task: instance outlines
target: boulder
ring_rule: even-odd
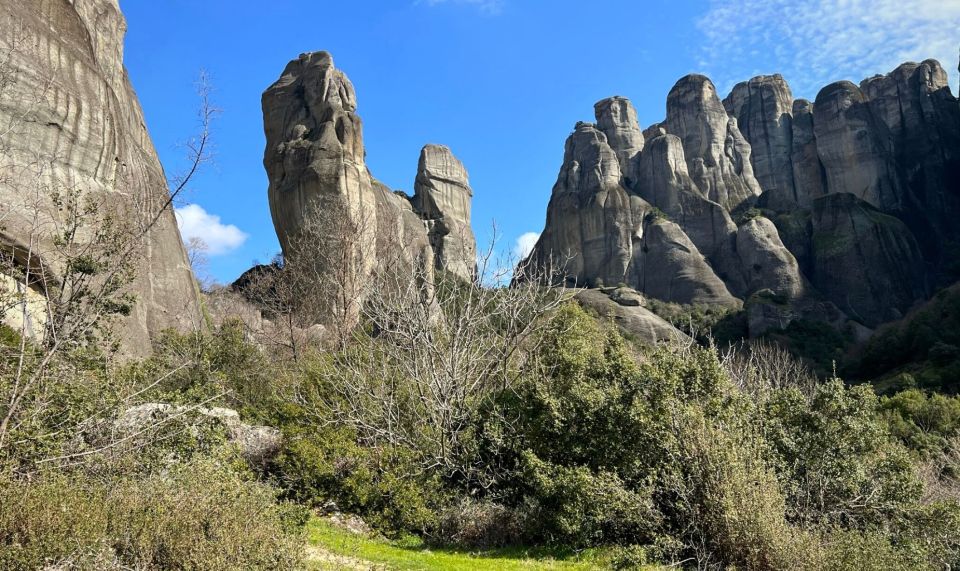
[[[578,292],[575,299],[583,306],[594,310],[603,318],[610,318],[628,335],[650,345],[654,345],[661,342],[690,342],[689,338],[678,330],[672,325],[644,307],[636,305],[623,305],[598,289],[586,289]]]
[[[230,442],[236,444],[245,460],[255,466],[262,466],[280,452],[283,441],[280,431],[271,427],[250,425],[242,422],[238,412],[232,409],[219,407],[209,408],[159,403],[146,403],[126,409],[113,423],[115,434],[121,437],[134,439],[142,434],[144,438],[150,438],[155,431],[173,425],[186,428],[190,433],[202,438],[202,424],[210,422],[224,430]]]
[[[776,295],[789,299],[795,299],[804,296],[806,292],[805,281],[800,271],[799,265],[792,253],[785,247],[773,222],[761,216],[749,220],[739,226],[736,238],[737,248],[747,285],[747,289],[750,293],[763,289],[771,291]]]
[[[635,289],[647,297],[683,304],[701,304],[739,307],[741,303],[728,289],[693,243],[676,223],[650,216],[645,223],[642,238],[634,249],[632,272],[633,278],[629,283],[635,284]]]

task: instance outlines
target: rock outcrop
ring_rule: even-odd
[[[640,130],[636,110],[628,99],[618,96],[599,101],[595,106],[595,114],[598,128],[604,133],[611,148],[615,151],[626,186],[632,185],[637,179],[637,160],[644,146],[644,136]]]
[[[759,76],[735,86],[722,103],[710,79],[696,74],[681,78],[668,94],[665,120],[640,130],[632,104],[618,96],[596,104],[596,125],[579,123],[568,141],[560,176],[551,196],[546,225],[530,258],[536,265],[565,258],[566,283],[593,286],[623,282],[646,296],[676,303],[738,305],[746,299],[752,335],[787,325],[795,318],[824,320],[841,328],[862,332],[899,316],[930,294],[936,284],[955,279],[960,253],[953,245],[960,235],[960,107],[948,87],[946,74],[936,61],[904,64],[889,74],[864,80],[860,86],[842,80],[822,89],[814,102],[793,98],[789,85],[780,75]]]
[[[929,293],[923,259],[918,244],[912,233],[902,221],[879,210],[849,193],[839,193],[825,196],[815,201],[813,216],[813,282],[828,300],[832,301],[852,318],[870,327],[901,317],[916,303],[925,299]]]
[[[793,140],[792,133],[792,117],[793,97],[789,87],[780,75],[756,77],[748,81],[737,84],[731,93],[724,101],[724,106],[730,116],[737,119],[739,129],[748,141],[763,141],[759,144],[752,144],[751,157],[755,176],[763,192],[768,193],[779,203],[799,205],[801,201],[795,188],[792,157]]]
[[[467,170],[446,146],[428,145],[422,148],[414,190],[413,207],[427,224],[429,240],[434,250],[437,269],[443,269],[465,280],[472,280],[476,272],[476,243],[470,224],[471,202],[473,193],[469,184]]]
[[[165,175],[149,136],[139,104],[123,65],[123,44],[126,24],[116,0],[56,0],[48,2],[0,1],[0,118],[0,217],[3,221],[0,245],[19,262],[44,266],[48,285],[55,287],[64,268],[55,251],[52,223],[59,215],[53,194],[75,193],[82,201],[91,200],[101,205],[99,210],[128,222],[133,236],[143,234],[142,244],[129,254],[140,261],[132,288],[136,300],[119,336],[127,353],[140,354],[150,352],[152,336],[167,328],[193,329],[201,326],[199,295],[172,211],[164,208],[169,196]],[[93,228],[84,228],[79,235],[82,243],[92,239]],[[38,286],[36,294],[46,293]]]
[[[689,341],[689,338],[669,323],[646,308],[642,302],[642,297],[635,292],[621,291],[626,288],[606,288],[604,289],[586,289],[577,293],[576,300],[579,304],[596,312],[602,317],[612,319],[621,329],[637,339],[651,345],[665,341]]]
[[[682,141],[689,172],[691,177],[706,197],[731,211],[751,202],[762,193],[754,175],[751,160],[751,148],[739,130],[736,119],[728,116],[712,82],[703,75],[688,75],[677,82],[667,96],[667,117],[663,125],[668,132],[679,137]]]
[[[280,78],[263,93],[262,102],[266,140],[264,163],[270,184],[268,194],[274,225],[286,257],[314,256],[323,267],[319,271],[340,276],[350,283],[359,303],[369,294],[370,277],[382,272],[408,272],[432,284],[436,265],[464,279],[473,278],[475,263],[475,242],[470,226],[470,202],[472,195],[465,168],[446,147],[429,145],[422,150],[413,199],[377,181],[366,166],[361,119],[357,113],[357,99],[354,87],[346,75],[335,67],[332,56],[326,52],[305,53],[289,63]],[[330,250],[349,252],[342,256],[327,256]]]

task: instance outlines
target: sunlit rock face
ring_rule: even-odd
[[[274,225],[285,256],[314,255],[322,266],[320,271],[356,285],[350,289],[363,299],[372,294],[366,286],[374,277],[407,273],[432,284],[436,269],[442,269],[463,280],[474,279],[477,248],[470,224],[472,192],[465,167],[446,146],[428,145],[423,148],[417,167],[413,198],[392,190],[375,178],[367,168],[362,126],[354,86],[343,72],[335,67],[331,54],[322,51],[303,54],[288,64],[279,79],[262,94],[265,140],[264,164],[269,180],[268,197]],[[329,250],[350,252],[344,256],[329,256]]]
[[[414,188],[413,205],[427,225],[429,239],[435,254],[436,268],[450,272],[464,280],[472,280],[476,272],[476,244],[470,223],[471,207],[473,192],[470,186],[467,171],[448,147],[437,145],[427,145],[422,149]]]
[[[580,124],[569,138],[558,181],[551,196],[545,228],[529,260],[542,266],[564,259],[566,282],[588,285],[620,281],[651,298],[682,303],[736,304],[743,300],[776,300],[775,319],[751,319],[759,331],[786,325],[799,316],[831,307],[831,323],[851,322],[872,327],[898,317],[940,285],[955,280],[959,252],[951,246],[960,234],[960,108],[939,62],[905,63],[889,74],[870,78],[859,85],[839,81],[822,89],[814,102],[795,98],[781,75],[762,75],[737,84],[722,103],[711,80],[698,74],[681,78],[668,93],[665,120],[640,130],[632,104],[618,96],[596,103],[597,125]]]
[[[151,338],[166,328],[193,329],[201,326],[199,296],[172,210],[162,210],[168,199],[167,181],[146,127],[140,106],[123,66],[123,44],[126,25],[116,0],[58,0],[40,1],[0,0],[0,212],[3,221],[0,244],[26,267],[31,259],[45,266],[46,287],[54,287],[63,271],[53,253],[56,222],[66,216],[53,197],[77,196],[81,202],[94,201],[100,214],[109,213],[128,225],[130,234],[144,233],[143,245],[129,254],[139,261],[132,291],[137,297],[130,316],[123,319],[119,339],[127,352],[143,354],[150,350]],[[38,303],[33,294],[43,295],[45,288],[37,286],[28,295],[27,305],[35,309]],[[90,241],[94,227],[80,228],[79,243]],[[43,329],[37,318],[35,328]]]

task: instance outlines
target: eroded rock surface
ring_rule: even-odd
[[[54,194],[76,193],[81,201],[94,200],[103,215],[106,211],[130,224],[130,236],[144,234],[143,244],[129,254],[141,260],[132,290],[137,299],[128,318],[124,319],[119,337],[127,353],[142,354],[150,351],[152,337],[167,328],[193,329],[201,326],[199,295],[172,210],[163,208],[169,196],[166,178],[149,136],[139,103],[123,66],[123,46],[126,24],[116,0],[32,1],[0,0],[0,181],[0,216],[4,220],[0,243],[18,259],[25,259],[28,251],[42,260],[53,284],[62,272],[53,242],[52,221],[62,216],[53,202]],[[80,243],[91,240],[95,228],[80,228]]]
[[[433,246],[437,268],[446,270],[465,280],[472,280],[476,272],[476,245],[470,222],[472,192],[466,169],[447,147],[438,145],[427,145],[421,151],[413,201],[414,208],[426,222],[430,242]]]
[[[388,272],[406,272],[432,283],[434,266],[441,267],[467,280],[474,274],[475,244],[470,225],[470,202],[472,195],[465,168],[445,146],[427,145],[421,154],[413,199],[392,190],[374,178],[366,166],[361,119],[357,113],[357,93],[347,76],[335,67],[332,56],[326,52],[305,53],[289,63],[280,78],[263,93],[262,102],[266,143],[264,162],[270,183],[268,194],[274,225],[286,256],[316,256],[324,267],[321,271],[343,276],[357,286],[351,289],[360,298],[370,295],[370,277]],[[350,254],[330,257],[327,252],[345,250]]]
[[[780,75],[759,76],[736,85],[722,103],[711,80],[698,74],[681,78],[667,96],[666,119],[639,131],[632,106],[622,97],[607,98],[595,106],[597,125],[579,124],[570,139],[548,211],[546,226],[531,258],[537,264],[562,256],[573,261],[565,267],[568,283],[593,285],[623,282],[648,297],[679,303],[737,304],[748,299],[751,334],[785,326],[795,318],[821,318],[842,328],[863,331],[899,316],[929,295],[935,285],[955,280],[960,253],[954,246],[960,233],[960,108],[939,62],[905,63],[889,74],[866,79],[858,86],[845,80],[824,87],[813,102],[793,98],[789,85]]]

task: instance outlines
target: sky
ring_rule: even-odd
[[[690,72],[709,75],[723,95],[736,83],[759,74],[782,73],[796,97],[815,98],[818,89],[838,79],[855,81],[894,69],[900,62],[937,58],[947,68],[956,94],[960,19],[960,0],[270,0],[119,0],[128,23],[125,62],[143,108],[149,130],[168,175],[174,176],[185,167],[184,143],[197,129],[197,80],[203,70],[211,77],[213,103],[221,110],[213,127],[214,160],[192,183],[176,210],[184,240],[195,237],[207,243],[207,277],[227,284],[256,262],[268,262],[279,250],[267,199],[268,182],[261,162],[265,145],[259,96],[301,52],[328,50],[356,87],[369,167],[375,177],[390,187],[412,193],[420,149],[427,143],[447,144],[467,168],[474,193],[472,223],[480,245],[521,252],[532,246],[544,224],[547,204],[562,161],[564,142],[577,121],[593,121],[593,103],[615,94],[631,98],[643,127],[664,119],[666,95],[677,80]]]

